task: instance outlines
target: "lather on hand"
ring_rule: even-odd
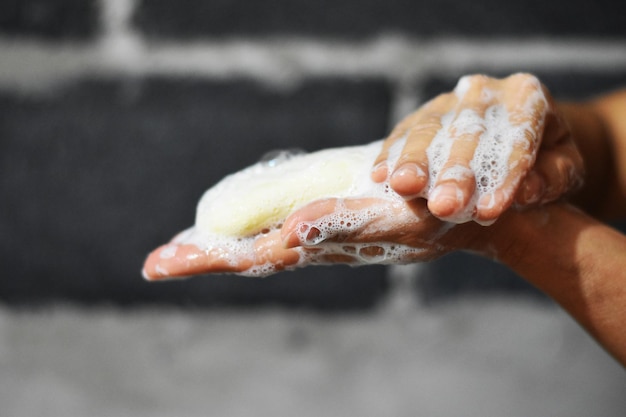
[[[535,76],[527,74],[516,74],[504,79],[496,79],[480,75],[462,77],[453,92],[440,95],[425,104],[398,124],[387,139],[373,169],[372,178],[376,181],[388,180],[392,189],[406,198],[421,196],[427,198],[430,211],[437,217],[454,219],[463,210],[480,222],[494,221],[514,202],[521,206],[535,205],[553,201],[581,185],[584,172],[583,162],[565,122],[548,91]],[[510,147],[510,153],[495,167],[494,175],[501,175],[502,180],[491,190],[472,200],[484,180],[477,175],[490,175],[490,157]],[[388,150],[401,138],[407,139],[401,155],[393,167],[391,177],[387,178]],[[432,164],[437,145],[444,153],[435,173]],[[502,109],[496,118],[491,117],[497,109]]]
[[[482,223],[492,223],[515,200],[522,207],[554,200],[579,185],[582,172],[582,161],[564,123],[547,91],[535,77],[517,73],[503,81],[478,75],[463,77],[453,92],[440,95],[424,105],[398,125],[384,142],[380,153],[373,163],[372,178],[375,182],[388,184],[397,196],[356,195],[354,201],[332,199],[338,196],[331,193],[325,198],[295,212],[294,202],[284,203],[285,196],[275,190],[293,179],[272,176],[266,188],[255,188],[254,196],[264,189],[272,192],[263,203],[263,212],[291,214],[280,230],[262,225],[254,229],[246,219],[228,219],[228,216],[245,216],[245,208],[259,206],[257,202],[234,201],[221,202],[222,194],[207,193],[198,210],[209,195],[225,209],[199,217],[196,226],[212,222],[223,228],[227,223],[247,225],[240,235],[247,239],[233,250],[233,246],[219,243],[201,246],[195,241],[179,238],[153,252],[146,263],[144,274],[150,279],[216,272],[230,272],[254,275],[266,275],[283,269],[315,263],[402,263],[428,260],[452,250],[466,249],[479,250],[473,244],[486,238],[480,234],[490,233],[472,225],[453,228],[443,220],[464,224],[472,219]],[[334,226],[328,231],[314,221],[341,211],[353,213],[375,207],[377,214],[350,228]],[[221,188],[236,189],[238,198],[241,185],[225,183]],[[252,171],[245,183],[265,174]],[[325,187],[314,176],[316,190]],[[361,246],[337,245],[338,240]],[[260,216],[255,209],[251,219]],[[251,231],[258,234],[252,237],[245,234]],[[224,220],[215,220],[218,213]],[[392,243],[400,245],[389,250]]]

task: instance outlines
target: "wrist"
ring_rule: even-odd
[[[564,209],[565,204],[551,204],[525,210],[508,209],[492,226],[484,227],[480,237],[472,246],[471,250],[504,264],[526,277],[528,266],[538,267],[548,259],[563,255],[557,252],[564,248],[558,243],[562,237],[560,227],[556,224],[562,221],[559,217]]]
[[[463,233],[466,238],[462,249],[506,264],[509,266],[515,258],[523,256],[524,249],[526,245],[528,230],[519,223],[523,218],[523,213],[515,209],[509,209],[502,214],[494,223],[488,226],[484,226],[474,222],[467,223]]]
[[[624,364],[626,364],[626,333],[622,330],[625,316],[623,307],[626,303],[626,275],[622,256],[626,251],[626,238],[620,233],[566,204],[551,204],[538,209],[515,213],[511,211],[494,232],[495,245],[498,249],[498,258],[524,278],[549,296],[566,310]]]

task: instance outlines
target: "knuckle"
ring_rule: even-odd
[[[455,94],[449,92],[440,94],[426,103],[422,106],[421,110],[430,112],[439,113],[444,113],[451,105],[451,104],[456,98]]]
[[[374,162],[374,166],[377,166],[384,161],[386,161],[388,158],[388,154],[387,152],[383,152],[378,155]]]
[[[520,72],[511,75],[504,80],[521,86],[533,87],[538,89],[541,88],[541,83],[537,77],[530,73]]]
[[[455,137],[474,140],[476,139],[487,130],[486,120],[474,111],[470,109],[464,109],[459,114],[450,127],[450,133]]]
[[[468,92],[471,91],[473,92],[472,96],[475,96],[477,91],[481,91],[490,81],[491,79],[485,75],[479,74],[472,74],[470,75],[466,75],[460,78],[455,87],[453,91],[455,98],[462,101],[465,100]]]
[[[413,151],[405,151],[400,156],[396,165],[399,166],[402,164],[410,162],[411,163],[415,163],[421,166],[423,166],[424,165],[423,158],[420,157],[421,154],[417,152]]]
[[[437,120],[426,120],[417,124],[410,129],[411,140],[424,140],[431,139],[438,133],[441,128],[441,123]]]
[[[491,78],[486,75],[482,74],[471,74],[463,77],[462,76],[462,80],[464,77],[468,81],[473,85],[483,85],[487,83]]]
[[[473,182],[475,178],[474,172],[466,163],[466,161],[449,161],[439,175],[438,180],[443,181],[453,180],[460,184],[465,183],[472,181]]]

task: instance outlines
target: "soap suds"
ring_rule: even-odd
[[[465,181],[474,177],[474,173],[470,168],[460,165],[455,165],[449,168],[448,168],[442,172],[439,178],[439,181],[443,181],[454,180],[460,182]]]
[[[452,124],[452,133],[456,138],[461,139],[465,136],[469,136],[470,139],[477,135],[481,134],[486,130],[485,121],[475,110],[469,109],[463,109],[456,117],[456,118]]]
[[[360,146],[330,149],[307,154],[299,152],[279,152],[254,165],[227,177],[206,192],[198,204],[195,226],[179,234],[170,245],[161,250],[160,258],[165,260],[180,255],[175,248],[182,245],[193,245],[203,253],[235,267],[241,259],[255,254],[255,242],[267,233],[277,232],[289,214],[317,199],[338,198],[335,212],[313,222],[297,224],[297,234],[301,243],[316,249],[294,248],[300,257],[294,265],[257,264],[238,274],[252,276],[265,276],[283,269],[330,262],[338,258],[355,265],[411,262],[427,249],[391,243],[342,243],[350,234],[372,226],[373,220],[388,216],[383,205],[360,210],[349,209],[342,201],[346,198],[375,198],[404,205],[403,198],[390,190],[389,179],[402,153],[407,139],[406,135],[390,147],[386,163],[388,168],[387,181],[374,183],[370,177],[372,165],[382,148],[382,141]],[[490,105],[482,118],[475,110],[451,111],[441,117],[441,127],[426,150],[428,161],[428,182],[419,197],[433,198],[434,186],[437,180],[465,182],[474,179],[475,189],[465,209],[445,219],[449,223],[440,229],[443,234],[456,224],[475,220],[477,202],[487,209],[495,204],[494,192],[513,193],[517,184],[512,184],[506,189],[501,188],[510,171],[518,162],[509,160],[515,147],[528,150],[537,147],[539,139],[533,132],[542,127],[543,121],[512,123],[513,118],[503,105]],[[456,139],[464,136],[479,140],[468,167],[459,164],[444,169]],[[540,92],[531,95],[524,105],[526,110],[540,106],[545,97]],[[454,93],[462,99],[469,88],[469,80],[463,77],[456,88]],[[157,264],[156,273],[166,277],[168,272]],[[487,91],[482,100],[491,101],[494,93]],[[456,200],[465,201],[466,197],[460,189]],[[435,240],[430,245],[437,247]]]
[[[253,253],[259,229],[269,233],[278,230],[286,216],[311,201],[323,198],[338,198],[335,212],[313,222],[299,224],[297,233],[301,242],[308,246],[320,245],[313,251],[301,248],[294,248],[299,254],[298,262],[287,267],[291,269],[309,264],[322,264],[338,255],[355,265],[405,262],[421,253],[423,249],[392,243],[362,244],[345,245],[334,240],[358,230],[383,214],[381,208],[371,207],[361,210],[352,210],[343,205],[343,197],[363,197],[402,201],[401,197],[389,191],[389,183],[376,183],[371,180],[369,174],[373,162],[382,148],[382,140],[367,145],[326,150],[308,154],[279,153],[275,156],[227,177],[205,193],[198,206],[196,225],[176,237],[171,245],[162,250],[160,257],[166,259],[175,253],[173,246],[192,244],[205,253],[216,256],[233,266],[237,265],[238,260]],[[255,218],[254,233],[247,233],[250,223],[246,221],[232,223],[234,226],[245,225],[246,230],[224,227],[228,219],[226,214],[233,214],[232,205],[234,200],[241,201],[245,196],[250,197],[250,189],[260,184],[265,185],[268,178],[274,185],[268,191],[276,193],[260,205],[245,199],[253,207],[269,204],[272,212],[287,212],[277,220],[266,218]],[[292,193],[275,192],[285,187],[303,187],[313,178],[334,178],[344,175],[345,187],[331,188],[304,199],[294,198]],[[238,274],[249,276],[267,276],[286,266],[266,263],[253,266]],[[401,154],[405,141],[404,137],[390,148],[389,166],[397,161]],[[327,160],[342,160],[347,166],[328,164]],[[248,210],[249,216],[256,216],[256,210]],[[205,218],[217,215],[220,220]],[[312,169],[310,173],[304,172],[307,167]]]
[[[464,76],[459,79],[459,80],[453,92],[454,92],[458,100],[459,101],[464,100],[463,99],[469,90],[471,86],[471,77],[473,76]]]
[[[425,198],[430,198],[437,180],[450,180],[463,181],[474,176],[475,180],[475,190],[465,209],[444,219],[456,223],[462,223],[473,220],[477,221],[475,217],[477,203],[485,196],[490,196],[493,204],[493,193],[502,187],[510,171],[514,166],[509,164],[510,157],[514,147],[528,143],[527,132],[531,127],[526,123],[515,126],[511,123],[509,113],[503,105],[493,105],[486,109],[484,117],[480,117],[476,112],[466,109],[457,116],[455,112],[449,112],[441,118],[442,126],[433,139],[426,151],[429,163],[429,175],[428,182],[421,196]],[[478,142],[468,168],[458,165],[441,171],[449,158],[452,146],[457,138],[465,135],[479,135]],[[465,199],[465,195],[459,195],[460,202]],[[518,184],[511,184],[513,188]],[[512,192],[512,189],[503,192]],[[450,136],[454,133],[455,137]]]

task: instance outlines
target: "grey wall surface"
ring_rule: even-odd
[[[0,225],[0,302],[20,305],[65,300],[86,304],[109,303],[126,305],[160,303],[199,306],[244,306],[273,304],[321,309],[361,309],[374,306],[387,292],[394,273],[383,267],[352,268],[342,267],[311,268],[259,280],[221,276],[155,284],[144,283],[140,275],[143,258],[152,249],[192,223],[195,203],[203,191],[222,177],[253,162],[267,150],[298,147],[308,150],[366,142],[383,137],[397,119],[426,99],[452,88],[460,75],[477,72],[501,75],[519,71],[534,71],[559,98],[580,99],[626,84],[626,2],[548,2],[444,1],[438,2],[364,1],[137,1],[15,0],[0,3]],[[454,255],[425,266],[416,289],[421,297],[433,301],[471,292],[521,292],[538,296],[534,290],[503,267],[463,255]]]

